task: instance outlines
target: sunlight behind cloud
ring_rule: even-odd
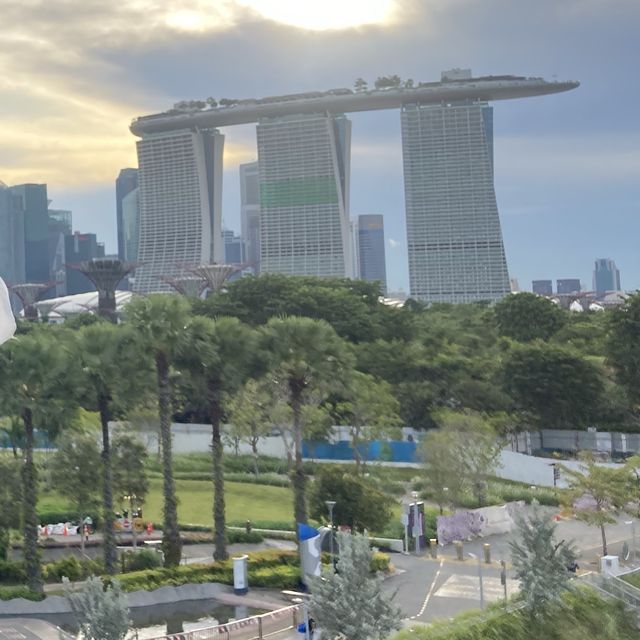
[[[324,0],[318,3],[311,0],[237,0],[240,5],[252,9],[265,18],[296,27],[312,30],[337,30],[375,24],[383,24],[389,22],[393,17],[396,3],[392,0]]]

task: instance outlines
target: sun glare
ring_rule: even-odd
[[[240,5],[253,9],[265,18],[296,27],[313,30],[335,30],[388,22],[392,16],[395,2],[391,0],[322,0],[318,3],[314,0],[238,0]]]

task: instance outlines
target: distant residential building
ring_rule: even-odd
[[[234,231],[225,229],[222,233],[224,246],[225,258],[225,263],[230,264],[242,264],[246,261],[245,250],[245,245],[242,237],[236,235]]]
[[[533,293],[543,296],[553,296],[553,285],[552,280],[532,280],[532,289]]]
[[[24,283],[26,278],[25,265],[24,213],[21,204],[21,199],[13,194],[10,188],[0,181],[0,276],[9,284]]]
[[[579,279],[573,278],[568,278],[566,279],[558,279],[556,282],[556,288],[557,294],[571,294],[580,293],[581,289],[581,283]]]
[[[358,215],[358,228],[357,232],[358,238],[359,276],[362,280],[375,281],[380,281],[383,295],[387,290],[384,223],[383,216],[378,214]]]
[[[125,231],[125,223],[123,217],[123,202],[127,195],[138,188],[138,170],[134,168],[126,168],[121,170],[116,181],[116,212],[118,256],[121,260],[125,259],[126,246]]]
[[[593,288],[598,293],[603,293],[621,291],[620,277],[620,273],[614,261],[606,258],[595,260],[595,266],[593,274]]]
[[[86,234],[75,232],[74,234],[65,236],[66,265],[76,265],[81,262],[90,260],[94,258],[101,258],[105,256],[104,244],[97,241],[96,235],[90,233]],[[96,290],[93,285],[82,273],[68,266],[66,270],[67,295],[74,295],[80,293],[90,292]]]
[[[49,223],[47,189],[47,184],[23,184],[10,187],[11,194],[19,201],[17,205],[23,212],[24,220],[25,280],[30,283],[45,283],[51,280],[49,253]]]
[[[306,115],[294,115],[260,120],[257,131],[260,184],[260,225],[261,229],[260,258],[260,272],[337,277],[353,277],[353,263],[349,213],[349,196],[351,123],[346,117],[319,113]]]
[[[135,274],[134,291],[141,293],[167,291],[172,288],[161,279],[180,275],[184,265],[199,265],[224,261],[224,248],[221,235],[222,209],[222,161],[224,136],[214,129],[203,130],[193,128],[144,135],[137,143],[139,167],[139,200],[140,218],[138,252],[139,265]]]
[[[245,243],[246,261],[255,274],[260,273],[260,190],[258,162],[253,162],[240,165],[241,225],[241,235]]]

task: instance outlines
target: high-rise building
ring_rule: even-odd
[[[343,116],[318,115],[296,115],[261,120],[257,128],[260,188],[260,223],[261,229],[260,272],[299,275],[352,277],[353,264],[349,214],[349,197],[351,122]]]
[[[136,262],[138,254],[139,230],[139,190],[136,188],[128,193],[122,200],[122,213],[123,239],[124,243],[122,260],[129,262]]]
[[[620,277],[620,273],[614,261],[610,259],[603,258],[601,259],[596,259],[593,277],[593,288],[597,293],[601,293],[621,291]]]
[[[10,188],[0,181],[0,275],[9,285],[13,284],[24,283],[26,279],[25,264],[24,213],[21,206],[22,200],[13,194]]]
[[[539,295],[544,296],[553,296],[553,289],[552,280],[533,280],[532,283],[532,292]]]
[[[104,244],[97,241],[96,235],[91,233],[85,234],[75,232],[74,234],[65,236],[65,242],[66,264],[71,266],[66,267],[66,274],[67,294],[72,295],[96,290],[94,286],[86,276],[72,266],[79,266],[81,262],[92,260],[94,258],[101,258],[105,256]]]
[[[564,295],[580,293],[581,289],[581,284],[580,279],[574,278],[567,278],[563,279],[557,279],[556,284],[556,288],[557,294],[564,294]]]
[[[357,231],[358,237],[359,277],[364,280],[381,282],[382,293],[386,293],[386,268],[384,226],[383,216],[378,214],[358,215],[358,224]]]
[[[118,256],[121,260],[125,260],[125,225],[123,217],[123,202],[126,196],[138,187],[138,170],[134,168],[126,168],[121,170],[116,180],[116,211]]]
[[[254,162],[240,165],[241,221],[241,235],[245,242],[246,260],[251,268],[256,274],[260,272],[260,191],[258,162]]]
[[[22,209],[24,213],[25,278],[28,283],[46,283],[51,279],[49,253],[49,223],[47,189],[47,184],[24,184],[10,187],[11,194],[18,199],[18,207]]]
[[[459,303],[483,300],[498,300],[510,292],[510,284],[494,188],[493,161],[493,109],[484,102],[468,101],[441,105],[405,104],[401,112],[410,287],[411,296],[422,301]]]
[[[44,299],[63,296],[67,294],[66,283],[66,246],[65,237],[72,234],[72,212],[68,210],[54,209],[48,208],[49,226],[49,252],[50,280],[56,284],[40,296]]]
[[[235,234],[234,230],[224,229],[222,232],[224,245],[225,263],[237,265],[242,264],[246,261],[246,257],[245,244],[242,237]]]
[[[224,253],[221,231],[222,183],[222,161],[224,138],[217,130],[194,130],[182,129],[145,135],[137,143],[139,166],[139,196],[140,218],[138,260],[140,264],[136,271],[134,290],[141,293],[170,290],[170,286],[160,279],[179,275],[184,266],[223,261]]]

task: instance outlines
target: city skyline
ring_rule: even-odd
[[[0,65],[7,80],[0,88],[3,107],[0,123],[0,179],[9,184],[46,183],[57,206],[73,210],[76,229],[95,231],[106,243],[108,253],[115,253],[115,201],[112,184],[120,169],[135,165],[135,152],[127,126],[134,115],[162,110],[183,99],[277,94],[351,85],[359,75],[371,81],[390,72],[418,80],[437,79],[440,69],[471,66],[477,74],[508,73],[579,79],[583,86],[570,95],[495,105],[495,182],[510,274],[523,282],[569,274],[589,283],[594,256],[612,255],[623,272],[625,289],[640,287],[640,262],[632,240],[640,231],[638,216],[638,136],[633,108],[638,92],[633,83],[635,44],[633,26],[640,17],[639,5],[623,0],[601,3],[567,0],[516,7],[503,0],[490,0],[480,6],[464,0],[455,3],[398,1],[390,14],[353,15],[352,6],[339,13],[348,29],[308,30],[289,25],[286,16],[265,15],[233,2],[226,18],[219,18],[218,3],[175,1],[170,8],[144,9],[154,20],[144,20],[136,13],[141,7],[127,0],[116,7],[101,7],[97,21],[95,3],[59,7],[37,1],[28,5],[10,0],[5,11],[7,37],[0,47]],[[393,113],[354,114],[351,215],[377,210],[385,217],[390,289],[408,286],[399,125]],[[257,159],[251,127],[228,136],[222,216],[227,227],[239,230],[240,204],[237,165]],[[240,61],[230,67],[208,64],[212,57]],[[128,36],[134,24],[144,24],[134,39]],[[596,52],[590,44],[596,39],[604,45]],[[323,7],[309,2],[320,14]],[[414,55],[428,49],[429,56]]]

